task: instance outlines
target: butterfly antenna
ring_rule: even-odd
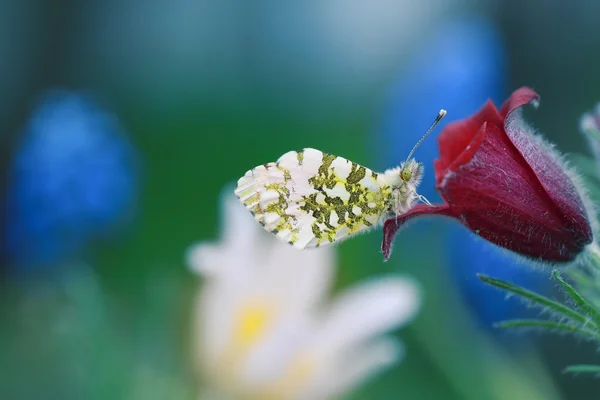
[[[433,122],[427,131],[419,140],[412,149],[406,159],[406,162],[408,162],[416,150],[422,143],[427,137],[435,128],[439,123],[445,116],[447,114],[447,110],[441,109]]]

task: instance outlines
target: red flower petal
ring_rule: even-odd
[[[549,198],[554,203],[552,206],[566,228],[573,233],[573,242],[581,241],[588,244],[592,238],[592,233],[588,213],[580,195],[580,190],[576,187],[575,178],[567,172],[567,167],[560,154],[554,150],[553,146],[548,143],[542,138],[530,131],[520,117],[520,113],[513,113],[517,108],[509,108],[516,103],[524,104],[527,99],[534,102],[538,99],[534,91],[533,95],[522,88],[522,93],[518,95],[516,100],[510,100],[504,105],[511,104],[507,107],[509,111],[505,122],[505,130],[506,134],[525,161]]]
[[[500,111],[500,115],[502,119],[506,119],[514,110],[527,104],[532,103],[536,108],[539,102],[539,95],[534,91],[530,88],[526,87],[521,87],[512,93],[510,97],[506,100],[502,106]]]
[[[386,260],[390,258],[394,238],[398,230],[408,221],[416,217],[431,215],[439,215],[454,216],[454,215],[451,209],[447,204],[437,205],[434,207],[422,204],[418,204],[404,214],[397,217],[386,220],[384,224],[384,238],[382,244],[382,250]]]
[[[541,256],[558,261],[567,261],[573,258],[572,250],[576,253],[582,250],[578,245],[572,244],[570,249],[563,249],[563,243],[573,243],[571,229],[566,226],[561,209],[556,206],[516,147],[512,143],[502,129],[493,125],[488,125],[482,143],[470,163],[463,165],[458,173],[448,175],[440,189],[444,198],[464,225],[481,236],[494,243],[529,257],[536,258]]]
[[[467,119],[454,122],[447,125],[439,136],[438,143],[440,150],[440,158],[436,160],[434,165],[436,178],[438,185],[442,177],[446,175],[448,169],[453,172],[461,163],[468,162],[473,153],[475,152],[480,141],[474,141],[480,129],[485,122],[503,125],[503,120],[492,101],[488,101],[476,114]]]

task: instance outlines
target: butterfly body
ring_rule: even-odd
[[[423,172],[423,166],[412,158],[398,167],[379,173],[343,158],[312,149],[305,149],[301,151],[291,151],[280,157],[278,161],[262,165],[248,171],[239,181],[235,192],[240,200],[251,212],[256,220],[268,231],[298,248],[314,247],[342,240],[376,226],[388,218],[408,211],[420,197],[416,191]]]

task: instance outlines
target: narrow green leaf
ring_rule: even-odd
[[[599,131],[596,129],[585,129],[584,132],[587,135],[591,136],[591,138],[595,140],[600,141],[600,131]]]
[[[600,374],[600,365],[573,365],[565,368],[564,373],[583,373]]]
[[[574,300],[578,307],[593,320],[596,326],[600,326],[600,312],[589,302],[585,298],[579,294],[579,292],[563,279],[557,270],[554,270],[552,274],[555,279],[560,283],[570,297]]]
[[[548,308],[559,314],[576,322],[583,324],[589,322],[587,317],[578,313],[578,312],[564,305],[536,293],[520,287],[508,282],[497,279],[481,274],[477,274],[477,277],[484,282],[488,284],[515,294],[531,301],[536,305]]]
[[[588,251],[588,254],[590,258],[590,265],[596,269],[592,270],[596,273],[600,273],[600,249],[596,244],[592,244],[594,245],[590,246],[590,251]]]
[[[568,275],[571,280],[575,282],[577,287],[580,288],[584,287],[587,288],[593,288],[595,285],[593,281],[591,276],[587,274],[577,270],[571,270],[573,271],[569,271]]]
[[[519,320],[512,320],[502,321],[494,324],[494,327],[499,328],[539,328],[557,331],[561,331],[580,334],[588,337],[594,340],[600,341],[600,334],[583,328],[579,325],[555,322],[556,321],[535,320],[521,319]]]
[[[598,310],[600,310],[600,285],[595,282],[600,282],[600,277],[595,277],[589,274],[589,272],[585,273],[580,270],[572,270],[568,272],[569,277],[573,284],[582,295]]]

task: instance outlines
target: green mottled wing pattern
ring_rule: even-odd
[[[261,165],[247,172],[238,182],[235,193],[245,207],[249,209],[255,218],[265,229],[298,248],[313,247],[342,240],[378,224],[389,211],[392,200],[392,191],[384,175],[372,171],[348,160],[313,149],[305,149],[298,152],[292,151],[281,156],[277,162]]]

